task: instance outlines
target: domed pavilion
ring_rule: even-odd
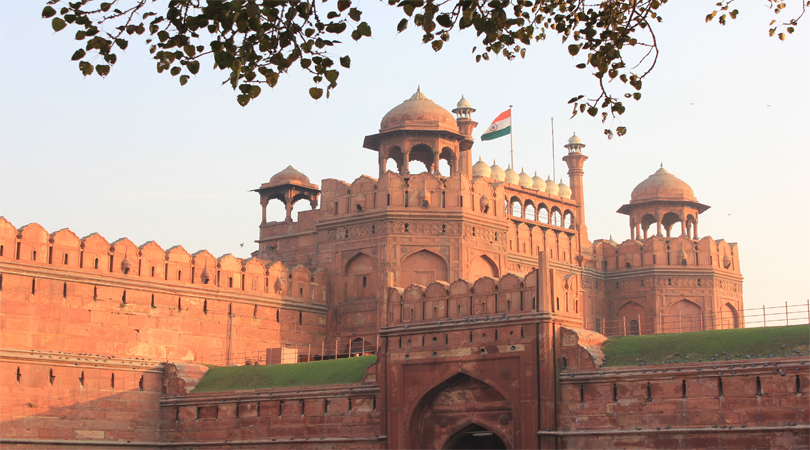
[[[662,166],[658,170],[636,186],[632,192],[630,202],[622,206],[617,212],[630,216],[631,240],[646,239],[648,235],[648,229],[652,224],[656,224],[656,235],[670,237],[674,223],[681,223],[681,235],[693,239],[698,239],[698,215],[711,207],[698,202],[691,187],[686,183],[668,172]]]
[[[429,173],[439,175],[439,164],[442,159],[449,165],[451,176],[459,170],[472,176],[472,163],[470,153],[472,145],[471,131],[477,124],[470,119],[471,113],[475,111],[467,100],[462,97],[454,111],[458,117],[454,117],[451,112],[433,102],[419,89],[408,99],[388,112],[381,121],[379,134],[365,136],[364,147],[379,152],[379,176],[385,173],[388,159],[394,159],[398,172],[403,175],[410,174],[410,161],[418,161],[423,163]]]

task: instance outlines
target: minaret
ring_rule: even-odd
[[[451,111],[456,114],[459,131],[466,138],[459,143],[460,154],[459,159],[459,170],[464,173],[472,179],[472,163],[471,148],[473,144],[472,133],[473,129],[479,124],[471,119],[471,114],[476,111],[466,99],[462,96],[456,108]]]
[[[568,173],[569,177],[570,187],[572,193],[571,198],[577,202],[577,214],[575,220],[581,239],[583,243],[588,241],[587,232],[587,228],[585,224],[584,203],[583,168],[584,162],[589,158],[580,152],[585,146],[575,133],[564,147],[568,149],[568,154],[562,158],[567,164],[569,169]]]

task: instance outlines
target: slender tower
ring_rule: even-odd
[[[472,138],[472,131],[479,124],[471,119],[471,114],[476,111],[466,99],[462,96],[461,100],[458,103],[456,108],[451,111],[457,115],[457,123],[459,128],[459,132],[465,137],[459,144],[460,153],[459,158],[458,169],[472,179],[472,158],[470,150],[474,142]]]
[[[585,224],[584,195],[583,176],[584,172],[583,168],[584,162],[589,158],[580,152],[585,146],[578,137],[574,134],[565,146],[568,150],[568,154],[562,158],[568,166],[568,171],[570,186],[572,193],[572,198],[577,202],[577,215],[575,219],[576,227],[579,231],[580,240],[580,244],[588,242],[587,229]],[[582,249],[582,244],[579,248]]]

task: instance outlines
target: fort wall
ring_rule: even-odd
[[[159,441],[159,399],[162,394],[162,361],[180,361],[233,364],[239,356],[241,364],[247,355],[263,356],[266,348],[290,345],[322,344],[326,335],[326,286],[324,274],[304,267],[265,262],[255,259],[241,260],[228,254],[218,259],[203,250],[192,255],[178,246],[165,251],[152,241],[138,247],[125,238],[110,244],[96,233],[81,239],[67,229],[50,234],[36,223],[17,229],[0,217],[0,328],[2,332],[2,397],[0,417],[3,438],[74,439],[155,442]]]
[[[634,367],[601,367],[603,354],[598,349],[599,339],[593,340],[594,333],[581,330],[562,329],[560,338],[559,385],[560,406],[557,417],[557,430],[538,433],[557,439],[568,448],[615,448],[619,447],[662,448],[805,448],[810,434],[810,410],[807,394],[810,383],[810,369],[805,358],[792,357],[671,364],[641,365]]]
[[[227,442],[234,447],[260,445],[264,448],[346,448],[375,449],[384,448],[384,440],[379,439],[380,431],[381,413],[378,407],[379,384],[362,384],[340,385],[232,392],[192,394],[162,399],[160,403],[163,442],[192,447],[212,443]]]

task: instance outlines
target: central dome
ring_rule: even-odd
[[[401,130],[438,130],[447,131],[458,134],[459,130],[455,117],[448,111],[430,100],[419,89],[412,97],[391,110],[383,117],[380,127],[380,133]]]
[[[661,167],[653,174],[636,186],[631,195],[631,204],[652,201],[682,201],[697,202],[692,188],[688,184],[671,174]]]

